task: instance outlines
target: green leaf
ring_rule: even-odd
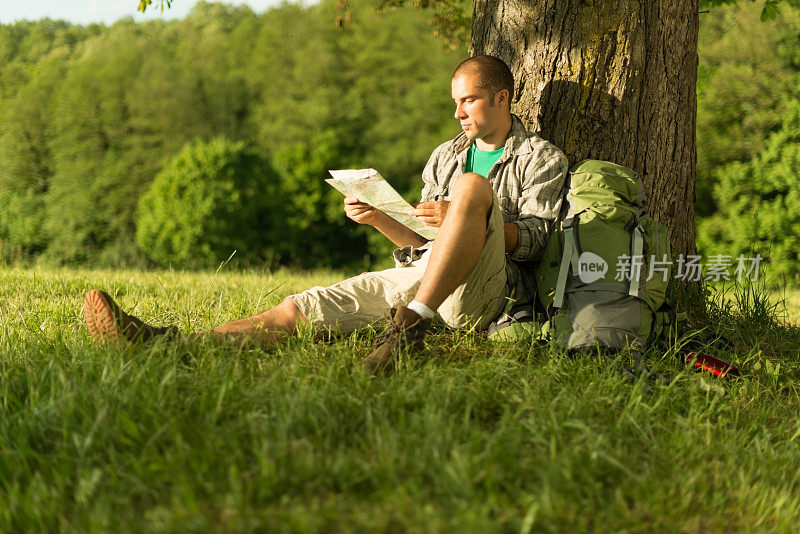
[[[779,10],[777,6],[777,2],[770,1],[765,3],[764,7],[761,14],[761,21],[763,22],[768,20],[772,20],[776,19],[779,13]]]

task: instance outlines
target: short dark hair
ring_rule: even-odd
[[[510,69],[504,61],[496,57],[488,55],[477,55],[460,63],[454,72],[452,78],[469,73],[473,73],[478,75],[477,86],[488,90],[492,99],[497,92],[504,89],[509,91],[509,104],[514,96],[514,79]]]

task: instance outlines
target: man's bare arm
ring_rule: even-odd
[[[423,244],[414,232],[401,223],[370,205],[359,201],[357,198],[347,197],[344,201],[344,207],[346,215],[352,220],[360,224],[368,224],[373,226],[397,246],[402,247],[409,245],[420,248]]]
[[[519,243],[519,227],[516,223],[510,222],[512,223],[504,223],[504,229],[505,251],[508,254],[513,254],[517,248]]]

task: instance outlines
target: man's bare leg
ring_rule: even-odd
[[[488,218],[492,205],[492,192],[489,184],[482,176],[469,172],[458,179],[448,212],[435,241],[427,267],[415,298],[433,310],[437,309],[458,286],[476,263],[483,249]],[[272,344],[297,332],[298,323],[307,319],[291,298],[286,298],[280,304],[258,315],[236,320],[194,335],[200,337],[210,335],[221,338],[234,339],[251,339],[264,344]],[[116,307],[110,297],[102,299],[91,299],[98,291],[90,291],[87,295],[87,321],[93,336],[99,339],[108,338],[122,338],[125,325],[117,316],[124,315],[131,320],[137,320],[119,310],[115,311],[109,305]],[[108,328],[98,330],[97,324]]]
[[[458,178],[447,214],[434,242],[428,263],[419,288],[414,298],[435,311],[459,285],[476,263],[483,250],[486,234],[488,217],[491,211],[493,199],[491,186],[485,178],[475,173],[467,173]]]
[[[262,344],[268,345],[284,339],[290,335],[297,332],[298,323],[307,319],[293,300],[287,297],[280,304],[257,315],[236,320],[216,327],[207,332],[203,332],[197,335],[211,335],[223,339],[237,339],[241,340],[252,339]]]
[[[414,299],[434,311],[454,292],[477,262],[484,248],[488,221],[491,212],[493,199],[492,189],[485,178],[472,172],[458,177],[447,213],[434,242],[422,281]],[[397,348],[403,345],[414,351],[422,344],[430,319],[424,319],[417,313],[401,305],[392,316],[389,328],[378,341],[370,354],[358,364],[370,374],[387,374],[393,371],[397,363]]]
[[[103,291],[92,289],[86,295],[83,310],[90,335],[100,342],[110,342],[121,347],[129,343],[146,342],[158,337],[180,338],[180,335],[176,326],[159,327],[148,324],[136,317],[127,313],[118,306],[112,297]],[[280,304],[258,315],[237,320],[216,327],[211,330],[189,335],[189,339],[206,337],[210,335],[216,338],[242,340],[251,339],[264,344],[271,344],[297,332],[298,323],[307,319],[292,299],[287,297]]]

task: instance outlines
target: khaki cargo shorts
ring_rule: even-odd
[[[316,331],[331,331],[346,334],[387,317],[390,308],[408,304],[414,297],[419,287],[431,253],[430,249],[413,249],[409,246],[394,252],[396,267],[376,272],[367,272],[327,287],[314,287],[301,293],[290,296]],[[484,329],[504,310],[507,300],[505,246],[502,215],[495,197],[489,220],[484,248],[477,262],[462,282],[437,310],[441,318],[451,327]]]

